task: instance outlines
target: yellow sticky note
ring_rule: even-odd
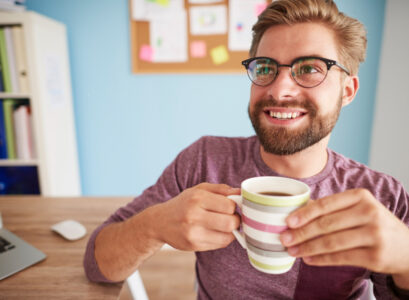
[[[156,0],[157,3],[162,6],[169,6],[169,0]]]
[[[225,46],[223,45],[222,45],[211,49],[211,51],[210,52],[212,60],[215,65],[219,65],[228,61],[229,59],[229,55]]]

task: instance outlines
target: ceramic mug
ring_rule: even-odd
[[[270,274],[279,274],[284,273],[290,270],[296,258],[289,255],[279,239],[279,234],[287,229],[285,221],[286,217],[293,211],[307,203],[310,198],[310,187],[301,181],[283,177],[262,176],[258,177],[250,178],[242,182],[241,187],[241,196],[237,195],[230,195],[229,198],[236,202],[240,208],[242,213],[241,217],[243,233],[236,230],[232,232],[242,247],[246,249],[251,265],[258,270]]]

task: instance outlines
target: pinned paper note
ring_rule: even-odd
[[[140,60],[145,61],[149,61],[150,63],[153,59],[153,50],[151,46],[147,45],[142,45],[139,52],[139,56]]]
[[[227,31],[227,10],[225,5],[216,5],[212,6],[195,6],[191,7],[189,11],[190,15],[190,30],[192,35],[202,35],[225,34]]]
[[[218,3],[222,2],[222,0],[189,0],[187,1],[191,4],[207,4]]]
[[[224,45],[222,45],[212,49],[210,52],[212,60],[215,65],[219,65],[228,61],[229,57],[228,51]]]
[[[265,9],[267,4],[265,0],[229,0],[229,23],[228,46],[229,50],[234,51],[248,51],[251,45],[252,33],[252,26],[256,23],[258,15]]]
[[[186,62],[188,58],[187,27],[187,15],[185,11],[177,11],[176,10],[162,13],[158,13],[153,17],[151,18],[150,27],[150,44],[153,49],[153,55],[152,62]]]
[[[152,17],[155,17],[159,13],[178,11],[184,11],[184,0],[132,0],[132,19],[138,21],[150,21]]]
[[[206,49],[207,51],[206,43],[203,41],[194,41],[190,43],[190,51],[191,57],[199,58],[207,56],[206,55]]]
[[[255,12],[256,16],[259,16],[266,8],[268,4],[266,3],[257,3],[255,6]]]

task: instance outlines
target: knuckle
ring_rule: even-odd
[[[324,198],[317,200],[318,208],[322,211],[327,211],[329,207],[330,203],[327,198]]]
[[[315,248],[312,242],[307,242],[300,246],[300,250],[302,253],[306,253],[307,255],[310,254],[314,253],[314,250]]]
[[[319,217],[317,220],[317,225],[321,231],[328,232],[331,228],[333,223],[330,217],[324,216],[323,217]]]
[[[362,200],[364,200],[371,199],[372,195],[369,191],[370,190],[368,190],[364,188],[359,188],[355,190],[356,195]]]
[[[307,228],[303,227],[299,228],[298,228],[292,231],[293,236],[295,241],[303,241],[307,239],[308,239],[308,232],[309,232]]]
[[[371,226],[371,235],[374,241],[374,244],[378,247],[383,247],[385,244],[386,237],[382,229],[382,227],[380,223],[376,223]]]
[[[209,184],[207,182],[203,182],[198,184],[193,188],[196,189],[202,189],[206,188]]]
[[[189,245],[189,246],[193,246],[197,236],[197,230],[194,228],[190,226],[188,227],[186,227],[184,235],[186,240]]]
[[[335,250],[337,249],[338,241],[337,241],[334,239],[329,237],[325,239],[324,244],[325,248],[331,251],[331,250]]]
[[[202,190],[198,189],[193,189],[191,193],[189,198],[190,200],[189,202],[192,204],[198,204],[201,200],[203,196],[204,192]]]
[[[371,251],[370,256],[371,262],[375,271],[379,271],[383,269],[382,254],[382,249],[378,247],[376,247]]]

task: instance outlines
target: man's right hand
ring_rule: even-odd
[[[232,230],[238,228],[240,223],[240,219],[238,215],[234,215],[236,204],[226,196],[240,193],[240,188],[233,188],[224,184],[217,184],[203,183],[191,188],[187,189],[174,198],[166,202],[155,207],[155,226],[157,237],[160,241],[168,244],[177,249],[189,251],[203,251],[223,248],[230,244],[234,239]]]
[[[106,278],[115,281],[120,281],[125,279],[137,269],[139,265],[161,248],[164,242],[178,249],[190,251],[202,251],[222,248],[234,241],[232,230],[238,228],[240,220],[238,216],[234,214],[236,204],[226,196],[239,193],[241,189],[234,189],[226,185],[203,183],[184,191],[177,196],[163,203],[152,206],[124,221],[110,224],[101,230],[95,239],[95,256],[99,269]]]

